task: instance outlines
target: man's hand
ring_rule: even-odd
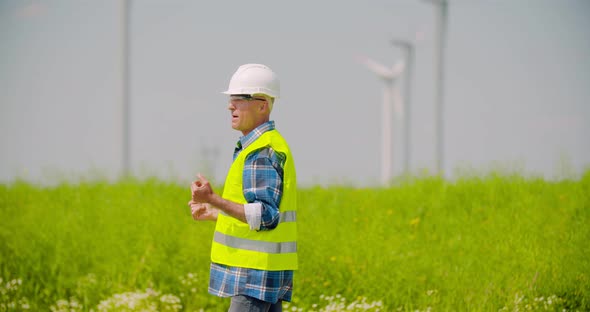
[[[198,180],[194,181],[191,185],[192,195],[192,200],[196,203],[210,203],[211,198],[214,193],[208,180],[199,173],[197,176]]]
[[[198,203],[191,200],[188,204],[191,208],[191,213],[194,220],[199,221],[213,221],[217,220],[218,210],[214,208],[210,205],[206,203]]]
[[[196,204],[207,204],[207,210],[203,210],[202,206],[195,206],[193,215],[194,219],[196,214],[198,220],[216,220],[219,210],[223,211],[226,214],[242,222],[247,223],[247,220],[245,214],[244,205],[242,204],[225,199],[213,192],[209,181],[200,174],[198,174],[198,179],[191,184],[192,199],[189,203],[192,209],[191,203]],[[210,208],[213,211],[209,212]]]

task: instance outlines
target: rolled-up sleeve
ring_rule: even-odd
[[[245,208],[246,218],[252,230],[272,230],[279,224],[280,214],[279,208],[283,189],[283,169],[286,155],[276,152],[271,147],[267,147],[255,151],[248,155],[244,163],[243,180],[243,191],[246,201]]]

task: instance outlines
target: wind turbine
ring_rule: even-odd
[[[394,66],[390,68],[375,61],[367,57],[360,57],[359,55],[358,60],[379,77],[384,82],[383,93],[381,132],[382,132],[381,139],[382,139],[381,150],[381,184],[386,185],[390,182],[392,174],[393,163],[392,158],[392,111],[395,112],[396,118],[399,122],[400,118],[403,114],[403,108],[401,96],[396,81],[401,75],[404,69],[404,61],[398,61]]]

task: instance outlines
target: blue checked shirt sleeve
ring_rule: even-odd
[[[260,225],[259,230],[272,230],[278,225],[280,216],[279,207],[283,190],[283,179],[285,156],[284,154],[276,152],[271,148],[267,147],[255,151],[248,155],[244,163],[243,180],[243,190],[245,199],[249,203],[261,203]]]

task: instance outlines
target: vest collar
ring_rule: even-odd
[[[245,136],[240,137],[238,142],[237,143],[237,149],[241,150],[246,148],[263,134],[268,131],[270,131],[275,129],[275,125],[274,121],[271,120],[260,125],[253,130],[248,134]]]

